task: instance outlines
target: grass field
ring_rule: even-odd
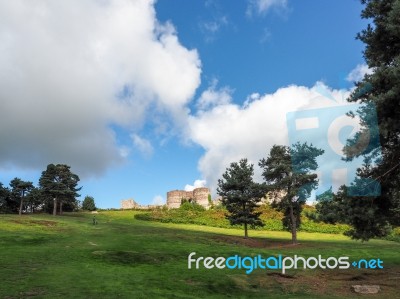
[[[23,216],[11,215],[0,215],[0,298],[227,298],[352,298],[357,297],[380,298],[400,298],[400,243],[378,240],[362,243],[350,240],[342,235],[307,233],[299,233],[300,245],[290,246],[290,234],[286,232],[250,231],[250,239],[242,239],[242,230],[217,228],[203,226],[149,222],[134,219],[135,211],[110,211],[97,213],[98,225],[92,225],[92,215],[85,213],[73,213],[55,217],[44,215]],[[261,255],[265,256],[274,255],[329,256],[348,256],[352,259],[379,258],[384,261],[384,270],[364,270],[356,269],[340,270],[288,270],[284,276],[279,270],[266,270],[258,269],[246,276],[244,269],[187,269],[187,255],[194,251],[198,256]],[[359,295],[352,292],[350,287],[355,284],[380,284],[381,292],[376,295]]]

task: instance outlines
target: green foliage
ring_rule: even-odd
[[[316,207],[316,212],[310,217],[318,222],[321,221],[328,223],[334,224],[338,222],[344,221],[343,216],[342,206],[335,196],[333,192],[332,191],[332,187],[316,197],[317,202]]]
[[[318,184],[317,175],[310,172],[318,167],[316,159],[323,151],[305,143],[296,143],[291,147],[274,145],[271,149],[268,158],[260,160],[259,165],[263,170],[262,174],[266,182],[267,189],[275,198],[280,195],[279,200],[274,200],[274,207],[283,212],[282,223],[285,228],[292,232],[292,242],[296,244],[296,232],[301,223],[301,214],[303,206],[310,195],[312,190],[316,188]]]
[[[397,228],[392,229],[390,233],[391,234],[389,234],[384,238],[387,240],[398,242],[400,242],[400,227],[395,227]]]
[[[348,197],[348,186],[341,186],[336,194],[332,194],[324,193],[320,200],[316,206],[316,220],[331,223],[335,223],[340,222],[349,225],[351,228],[345,233],[355,239],[359,239],[365,241],[375,237],[384,237],[391,231],[391,227],[387,220],[387,218],[378,211],[377,205],[374,204],[375,197]]]
[[[379,205],[374,205],[375,197],[347,197],[347,187],[343,186],[338,192],[336,196],[337,200],[341,203],[340,205],[343,212],[341,217],[345,223],[351,225],[352,229],[346,233],[354,239],[358,239],[363,241],[367,241],[372,238],[377,237],[384,237],[391,231],[391,227],[385,214],[383,214],[379,210]]]
[[[46,207],[49,212],[52,207],[53,209],[53,215],[56,215],[57,209],[57,204],[60,203],[60,213],[63,204],[70,207],[75,207],[76,197],[81,196],[77,193],[82,187],[77,187],[79,180],[80,180],[78,176],[70,171],[70,166],[62,164],[49,164],[46,169],[42,174],[39,180],[39,184],[43,194],[46,200]]]
[[[391,225],[399,225],[400,199],[400,110],[399,102],[400,84],[400,2],[396,0],[361,0],[365,7],[361,16],[369,21],[367,28],[361,31],[356,37],[365,44],[364,57],[369,67],[373,69],[373,73],[365,75],[362,81],[356,83],[356,88],[349,99],[350,102],[356,102],[365,104],[357,111],[361,120],[362,130],[348,141],[344,150],[348,160],[362,155],[364,159],[364,164],[358,171],[358,176],[362,178],[378,180],[381,186],[381,195],[374,198],[347,198],[342,196],[344,207],[352,209],[353,213],[345,213],[346,222],[351,224],[354,228],[349,234],[354,238],[367,240],[376,236],[381,236],[389,233]],[[378,128],[372,128],[368,125],[376,111],[378,118]],[[352,186],[362,190],[366,185],[360,185],[362,180],[356,180]],[[377,146],[380,142],[382,155],[379,154]],[[366,148],[361,151],[358,144]]]
[[[226,208],[221,208],[217,210],[206,210],[201,206],[197,205],[193,205],[189,203],[184,203],[181,207],[177,209],[161,210],[154,210],[150,212],[142,213],[135,216],[138,219],[142,220],[157,221],[165,223],[172,223],[193,224],[204,225],[225,228],[229,228],[230,226],[229,222],[225,216],[227,212]]]
[[[226,214],[227,219],[230,221],[231,225],[244,225],[244,234],[246,238],[248,235],[247,228],[248,224],[252,228],[258,227],[264,225],[260,219],[259,220],[260,213],[255,211],[257,204],[265,194],[265,192],[261,185],[254,182],[253,177],[254,171],[253,164],[248,164],[247,159],[243,159],[238,162],[231,163],[230,167],[225,172],[222,176],[223,178],[218,180],[218,187],[217,192],[222,198],[222,202],[229,213]]]
[[[55,218],[44,214],[27,215],[23,217],[12,215],[0,215],[0,240],[1,244],[0,265],[0,275],[2,282],[0,289],[0,298],[139,298],[323,298],[355,298],[349,287],[349,281],[361,279],[365,282],[384,285],[378,298],[398,298],[398,282],[394,275],[400,271],[400,261],[398,255],[399,244],[385,240],[373,240],[366,246],[340,235],[299,233],[300,246],[290,246],[288,232],[278,232],[252,231],[253,238],[248,242],[239,237],[243,230],[179,224],[145,222],[136,220],[134,215],[141,215],[143,211],[104,211],[95,216],[99,219],[99,226],[92,226],[92,215],[85,213],[65,213],[64,217]],[[287,276],[279,276],[276,270],[255,269],[250,275],[246,275],[243,268],[235,270],[227,269],[188,269],[187,255],[194,250],[197,256],[212,257],[236,255],[243,256],[272,255],[295,256],[349,256],[353,260],[380,257],[388,267],[375,271],[346,271],[335,269],[316,270],[290,269]],[[253,247],[252,244],[258,244],[266,247]]]
[[[196,210],[192,208],[182,208],[166,210],[154,210],[150,212],[140,213],[135,216],[138,220],[154,221],[166,223],[195,224],[223,228],[241,228],[237,225],[231,226],[225,216],[228,211],[222,206],[213,209],[205,210]],[[327,233],[342,234],[350,229],[349,225],[341,224],[328,224],[314,221],[305,215],[316,209],[313,207],[305,206],[305,211],[303,216],[302,214],[302,225],[300,231],[323,233]],[[255,209],[260,215],[260,219],[264,222],[264,227],[259,227],[255,230],[276,231],[281,231],[285,230],[282,223],[283,213],[273,208],[267,204],[263,204]]]
[[[192,211],[205,211],[205,209],[204,207],[200,205],[195,202],[184,201],[179,208],[179,209],[183,210]]]
[[[71,172],[69,166],[60,164],[57,165],[49,164],[46,170],[42,172],[39,182],[39,187],[35,187],[32,182],[24,181],[19,178],[15,178],[10,181],[10,188],[5,187],[0,182],[0,213],[17,213],[28,212],[32,213],[42,211],[52,212],[55,213],[56,207],[56,203],[60,203],[60,214],[63,211],[74,211],[78,210],[78,202],[75,197],[80,196],[77,192],[82,188],[76,187],[79,181],[79,177]]]
[[[302,225],[300,229],[300,231],[313,233],[319,233],[340,234],[345,234],[350,230],[350,226],[343,224],[338,223],[334,224],[323,223],[321,222],[316,222],[306,217],[302,217]]]
[[[33,187],[33,188],[28,194],[26,197],[26,203],[28,211],[29,211],[32,213],[36,211],[40,210],[43,203],[43,196],[41,191],[39,188]]]
[[[92,211],[96,210],[95,202],[93,197],[91,196],[85,196],[85,197],[82,203],[82,208],[83,210]]]
[[[11,213],[12,211],[12,207],[10,203],[11,201],[10,190],[7,188],[2,186],[4,185],[0,182],[0,213]],[[16,203],[15,206],[15,212],[17,208],[17,207]]]
[[[21,215],[25,207],[24,204],[25,195],[31,191],[34,187],[32,182],[22,181],[22,180],[18,178],[14,178],[10,183],[11,191],[11,195],[12,201],[20,203],[19,204],[19,214]]]

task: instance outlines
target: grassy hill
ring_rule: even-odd
[[[193,224],[224,228],[233,228],[225,216],[227,212],[223,207],[219,207],[206,210],[202,207],[198,205],[193,205],[189,203],[185,203],[179,209],[169,209],[165,208],[161,209],[155,209],[135,215],[137,219],[142,220],[154,221],[166,223]],[[302,213],[300,231],[310,232],[325,233],[342,234],[351,228],[345,224],[329,224],[321,222],[316,222],[307,216],[309,214],[315,213],[315,207],[309,206],[305,206]],[[269,205],[262,205],[256,208],[256,212],[261,212],[260,218],[266,226],[262,227],[258,227],[257,230],[281,231],[285,230],[282,224],[283,213],[274,209]],[[241,228],[241,226],[237,224],[236,228]]]
[[[242,239],[242,230],[195,225],[152,222],[135,219],[136,211],[110,211],[97,213],[98,225],[92,225],[92,215],[87,213],[72,213],[62,216],[34,215],[30,216],[0,215],[0,298],[229,298],[355,298],[350,287],[354,284],[380,284],[382,291],[377,295],[369,295],[375,298],[399,298],[400,268],[400,243],[383,240],[375,240],[365,243],[350,240],[343,235],[299,232],[300,246],[290,246],[290,234],[282,231],[250,231],[251,239]],[[304,257],[323,255],[328,256],[348,256],[352,259],[368,258],[379,258],[384,261],[384,270],[364,270],[357,269],[339,270],[288,270],[284,276],[279,270],[257,269],[247,276],[243,269],[187,269],[187,257],[190,252],[196,252],[198,256],[258,255],[300,255]]]

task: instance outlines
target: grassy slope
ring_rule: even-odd
[[[96,216],[100,225],[92,226],[90,214],[71,214],[61,217],[42,215],[28,216],[0,215],[0,298],[212,298],[230,297],[235,298],[353,298],[350,288],[351,284],[376,283],[381,284],[382,292],[374,298],[399,298],[400,270],[399,243],[381,240],[374,240],[363,244],[339,235],[299,233],[301,245],[294,247],[289,245],[290,234],[282,232],[250,231],[250,235],[257,238],[254,243],[243,244],[241,230],[214,228],[203,226],[156,223],[134,220],[134,211],[116,212],[102,212]],[[337,256],[346,255],[352,258],[382,258],[385,270],[350,270],[340,271],[288,270],[289,276],[281,276],[275,271],[257,270],[247,276],[243,270],[187,269],[187,256],[192,250],[203,256],[253,255],[260,254],[265,256],[274,254],[310,256]]]

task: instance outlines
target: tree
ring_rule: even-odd
[[[353,183],[353,187],[360,189],[372,186],[363,183],[362,178],[379,181],[381,189],[380,196],[364,197],[345,197],[341,194],[344,206],[352,206],[354,211],[365,211],[361,213],[346,214],[346,222],[352,224],[353,228],[351,234],[353,238],[365,240],[375,236],[382,236],[387,230],[388,225],[400,225],[399,213],[400,209],[399,195],[400,191],[400,108],[399,104],[400,88],[400,0],[361,0],[365,7],[361,14],[362,18],[370,20],[373,24],[368,24],[367,28],[363,30],[357,35],[358,39],[365,43],[364,57],[368,66],[372,70],[372,74],[366,74],[361,81],[356,83],[356,88],[348,100],[354,102],[365,104],[357,111],[361,119],[362,131],[348,141],[345,151],[348,161],[361,155],[364,157],[364,165],[358,170],[358,179]],[[370,145],[361,153],[354,147],[363,140],[363,136],[369,136],[370,140],[380,140],[382,156],[378,151],[378,147]],[[368,125],[375,110],[378,118],[378,128],[372,128]],[[368,223],[369,231],[365,230],[365,223]],[[360,222],[360,215],[365,219]]]
[[[244,225],[244,235],[246,239],[248,236],[248,225],[252,228],[264,225],[259,218],[261,213],[254,210],[265,194],[264,188],[259,184],[253,182],[253,175],[254,173],[253,164],[248,164],[247,159],[243,159],[238,162],[230,163],[230,166],[223,175],[223,178],[218,180],[218,187],[217,192],[222,198],[222,203],[228,209],[229,214],[226,216],[232,226],[237,224]]]
[[[14,178],[10,183],[11,191],[11,195],[16,202],[19,202],[19,214],[21,217],[24,206],[24,200],[26,193],[30,192],[34,187],[32,182],[24,181],[18,178]]]
[[[53,215],[55,216],[57,212],[57,207],[58,201],[60,204],[60,214],[62,214],[62,206],[64,202],[71,203],[76,201],[75,197],[80,196],[77,192],[82,188],[77,186],[79,181],[79,177],[75,174],[70,171],[70,166],[63,164],[49,164],[46,169],[42,174],[39,180],[39,184],[41,188],[43,194],[46,198],[48,202],[53,202]]]
[[[8,188],[2,186],[4,185],[0,182],[0,212],[3,213],[9,212],[10,207],[9,206],[10,196],[10,192]]]
[[[316,220],[322,221],[333,224],[338,223],[345,223],[351,226],[350,230],[344,233],[354,239],[359,239],[363,241],[367,241],[371,238],[376,237],[382,237],[386,235],[390,232],[391,228],[384,216],[377,212],[377,206],[372,204],[371,203],[371,197],[358,197],[356,198],[348,196],[350,187],[344,185],[341,186],[336,194],[332,193],[332,198],[317,198],[318,202],[316,206]],[[377,218],[371,221],[372,217],[376,217]]]
[[[29,193],[26,197],[26,203],[29,208],[31,213],[33,213],[36,211],[34,210],[40,209],[42,208],[44,204],[43,199],[43,195],[41,191],[41,189],[34,187]]]
[[[316,211],[315,209],[315,214],[311,216],[313,220],[318,221],[316,222],[322,221],[331,224],[335,224],[342,221],[341,205],[336,196],[333,192],[331,187],[321,194],[317,195],[316,198],[317,204],[315,205]]]
[[[311,145],[297,143],[291,147],[274,145],[271,149],[267,159],[261,159],[259,165],[263,170],[262,175],[266,182],[267,189],[274,199],[274,207],[284,212],[283,224],[292,234],[292,243],[297,244],[297,230],[300,226],[300,216],[303,206],[310,195],[312,190],[316,188],[318,184],[317,175],[312,173],[318,166],[316,158],[325,151],[316,148]]]
[[[96,210],[95,202],[93,197],[89,196],[85,196],[85,197],[82,204],[82,209],[85,210],[92,211]]]

